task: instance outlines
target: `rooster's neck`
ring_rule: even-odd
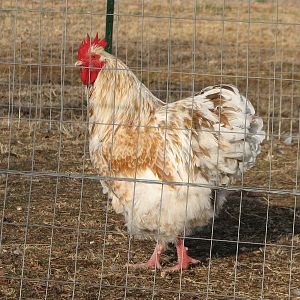
[[[123,63],[114,59],[107,62],[104,68],[100,71],[92,89],[91,88],[89,103],[90,112],[93,111],[93,116],[97,122],[109,124],[116,123],[120,123],[126,125],[133,125],[140,119],[142,123],[151,116],[157,107],[161,105],[161,101],[154,96],[144,84],[140,82],[124,63]]]
[[[112,128],[112,124],[117,126],[121,125],[128,126],[145,126],[153,116],[155,110],[163,103],[153,95],[137,78],[124,63],[115,59],[107,61],[105,67],[100,71],[96,80],[90,91],[89,104],[89,112],[90,134],[97,126],[97,135],[101,138]]]

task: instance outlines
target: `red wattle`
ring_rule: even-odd
[[[94,84],[100,71],[104,65],[106,63],[98,61],[96,62],[92,62],[91,67],[82,67],[81,72],[81,79],[84,85],[93,84]]]

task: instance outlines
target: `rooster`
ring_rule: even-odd
[[[250,101],[240,94],[236,87],[224,84],[207,87],[197,94],[185,99],[167,104],[156,97],[147,88],[123,62],[105,51],[106,43],[105,39],[99,40],[98,35],[92,40],[88,35],[78,49],[78,60],[75,65],[81,67],[81,81],[87,86],[89,126],[89,148],[91,161],[98,174],[108,178],[101,182],[103,190],[112,199],[112,206],[116,212],[124,215],[128,230],[131,235],[141,238],[151,238],[157,241],[153,254],[146,263],[128,264],[134,268],[161,268],[160,257],[169,242],[175,243],[177,248],[178,264],[164,271],[177,271],[188,269],[190,265],[199,264],[198,260],[190,257],[184,244],[184,237],[193,232],[193,229],[207,225],[222,206],[226,198],[225,187],[233,183],[242,176],[243,172],[253,166],[260,151],[260,146],[265,136],[262,119],[255,116],[255,111]]]

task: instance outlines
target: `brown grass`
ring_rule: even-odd
[[[20,279],[23,271],[22,299],[44,299],[47,286],[46,279],[50,269],[48,299],[70,299],[74,293],[74,299],[97,299],[101,282],[102,286],[100,299],[119,299],[125,296],[125,285],[127,280],[126,298],[132,299],[178,299],[180,291],[182,299],[206,299],[207,291],[210,299],[232,299],[235,291],[236,299],[288,299],[290,278],[290,299],[299,299],[300,279],[299,265],[300,233],[299,198],[291,195],[298,188],[297,173],[299,120],[298,116],[300,91],[299,34],[297,1],[279,1],[278,18],[279,24],[275,26],[276,8],[274,1],[252,1],[249,9],[247,1],[227,0],[223,14],[223,1],[197,1],[196,24],[192,19],[194,15],[193,1],[172,1],[171,12],[167,1],[145,1],[143,19],[141,1],[123,1],[116,7],[114,52],[132,68],[158,97],[172,101],[192,94],[194,81],[195,92],[208,85],[224,82],[237,84],[242,92],[250,97],[270,134],[270,140],[264,144],[257,166],[244,175],[244,188],[272,189],[281,193],[243,192],[233,192],[222,213],[215,222],[212,245],[210,226],[187,240],[191,255],[200,259],[203,265],[181,274],[163,274],[150,271],[129,271],[127,278],[124,265],[129,257],[132,261],[145,260],[151,253],[153,242],[131,240],[131,248],[128,253],[129,239],[121,216],[115,214],[101,192],[98,181],[89,177],[94,174],[88,156],[85,97],[77,71],[73,66],[78,45],[86,32],[104,32],[105,20],[105,1],[70,1],[66,21],[62,1],[44,1],[43,14],[39,13],[41,1],[17,2],[18,9],[7,0],[3,0],[1,15],[0,111],[0,169],[18,172],[0,176],[0,209],[4,211],[2,248],[0,254],[0,299],[19,299]],[[165,266],[174,264],[175,254],[172,248],[163,258]],[[286,145],[277,139],[279,133],[283,139],[293,134],[293,145]],[[47,175],[34,177],[20,173],[28,171]],[[193,70],[193,30],[195,30],[195,62]],[[64,21],[67,25],[66,40],[64,45]],[[49,176],[58,171],[66,177]],[[85,173],[86,179],[74,178]],[[240,242],[237,247],[238,232]]]
[[[233,0],[227,1],[223,11],[223,0],[217,1],[197,1],[196,14],[193,1],[186,1],[184,6],[180,1],[173,1],[171,6],[160,1],[145,1],[143,19],[141,1],[121,1],[115,12],[119,14],[115,19],[114,52],[132,68],[135,72],[150,88],[158,97],[171,101],[190,95],[193,90],[197,91],[208,85],[223,82],[236,84],[254,102],[258,112],[265,119],[268,129],[274,128],[272,133],[286,136],[298,132],[299,98],[300,93],[299,74],[299,27],[297,23],[300,14],[295,7],[297,1],[279,1],[277,26],[276,5],[271,1],[255,1],[249,6],[247,2]],[[31,6],[19,2],[16,11],[11,10],[11,1],[2,1],[3,12],[1,20],[3,29],[0,45],[3,50],[0,68],[1,91],[0,96],[6,116],[9,101],[14,104],[14,111],[26,113],[30,110],[33,117],[50,117],[49,111],[56,113],[60,111],[60,103],[63,98],[66,113],[81,110],[84,97],[77,97],[82,89],[78,73],[74,66],[78,46],[87,32],[103,34],[105,25],[105,1],[92,1],[90,5],[85,1],[77,1],[69,5],[67,15],[64,14],[64,7],[61,1],[45,2],[41,8],[40,1],[33,1]],[[10,99],[7,93],[9,83],[13,85]],[[59,86],[63,80],[64,90]],[[195,46],[195,58],[192,54]],[[66,24],[66,35],[63,34]],[[38,13],[43,9],[43,14]],[[192,21],[195,16],[197,21]],[[62,68],[62,62],[66,67]]]

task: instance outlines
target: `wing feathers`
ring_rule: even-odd
[[[219,85],[204,89],[198,95],[160,107],[152,116],[148,127],[137,128],[126,126],[120,126],[115,129],[113,147],[109,141],[103,141],[103,155],[106,160],[111,162],[112,172],[134,177],[136,172],[141,173],[150,171],[161,180],[168,181],[189,180],[193,182],[204,181],[212,183],[228,184],[236,179],[247,169],[253,166],[260,151],[260,145],[264,138],[263,124],[261,119],[254,116],[255,111],[252,105],[245,97],[241,95],[236,87],[229,85]]]
[[[201,91],[198,95],[179,101],[170,104],[161,108],[157,115],[158,122],[166,122],[168,129],[167,153],[171,156],[176,150],[172,149],[172,141],[174,135],[179,135],[183,145],[183,149],[175,155],[183,157],[180,160],[188,164],[189,155],[194,163],[190,168],[194,181],[198,181],[197,175],[201,176],[205,173],[210,182],[225,184],[232,182],[243,172],[255,164],[256,157],[260,151],[260,145],[264,138],[265,133],[262,129],[263,124],[261,119],[254,116],[255,111],[251,103],[243,96],[239,92],[237,88],[231,85],[217,85],[219,86],[208,87]],[[175,129],[186,128],[180,134]],[[190,133],[192,134],[191,145],[191,151],[189,150],[190,138]],[[186,178],[188,174],[180,174],[180,177]],[[168,113],[167,122],[165,117],[166,113],[166,108]]]

